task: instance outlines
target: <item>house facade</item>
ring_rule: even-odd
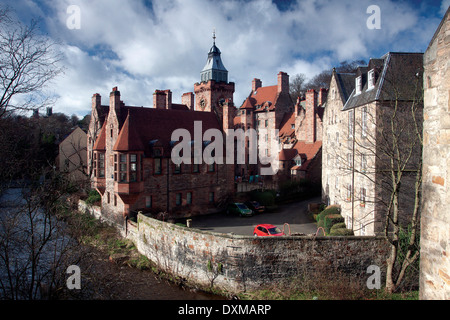
[[[340,74],[333,72],[324,120],[324,141],[322,163],[323,201],[329,204],[338,204],[348,228],[353,230],[356,235],[375,235],[384,232],[386,213],[392,192],[391,175],[393,171],[400,181],[399,185],[414,185],[414,179],[420,157],[420,148],[414,147],[415,128],[411,123],[415,123],[421,128],[421,114],[423,106],[420,95],[421,90],[422,64],[423,53],[395,53],[391,52],[378,59],[371,59],[368,65],[359,67],[355,74]],[[406,222],[410,212],[414,188],[402,188],[399,193],[400,217]],[[414,117],[410,111],[414,107]]]
[[[422,204],[420,250],[420,299],[431,299],[450,300],[450,260],[449,256],[450,240],[450,189],[449,185],[450,177],[450,58],[450,9],[448,9],[442,21],[432,39],[424,55],[424,75],[423,79],[424,93],[423,161]]]
[[[211,128],[223,133],[225,129],[232,126],[235,110],[232,101],[235,83],[229,83],[226,70],[216,70],[217,65],[207,65],[201,74],[201,82],[195,85],[195,95],[202,95],[196,99],[193,93],[185,93],[182,98],[183,104],[173,104],[171,90],[154,90],[152,107],[143,107],[127,106],[121,99],[121,94],[117,87],[113,88],[109,96],[109,105],[102,105],[101,96],[97,93],[92,96],[92,113],[90,127],[87,137],[89,170],[93,187],[101,194],[102,215],[109,221],[121,225],[125,219],[133,216],[137,211],[150,212],[166,212],[169,219],[204,214],[216,211],[219,203],[223,202],[234,189],[234,165],[223,163],[206,164],[203,158],[198,161],[194,158],[193,146],[190,159],[177,165],[173,160],[172,151],[181,141],[173,139],[172,133],[183,128],[191,137],[190,145],[199,147],[202,154],[210,141],[203,141],[204,133]],[[220,52],[214,42],[207,59],[220,60]],[[200,99],[205,108],[201,108],[195,103]],[[215,71],[222,72],[219,79]],[[203,91],[198,87],[209,88]]]
[[[87,159],[87,135],[81,128],[77,127],[59,144],[59,150],[57,159],[59,171],[65,174],[71,180],[83,185],[88,181],[87,166],[88,166]]]
[[[321,164],[319,158],[321,154],[322,126],[322,118],[327,90],[322,89],[318,92],[312,90],[308,91],[304,100],[293,102],[289,93],[289,74],[280,71],[277,76],[277,85],[269,86],[262,86],[262,81],[258,78],[253,79],[251,92],[237,112],[234,122],[234,127],[245,130],[254,129],[257,136],[256,142],[258,151],[261,158],[267,157],[273,159],[272,164],[275,170],[273,175],[264,176],[264,181],[270,181],[276,186],[283,182],[298,179],[308,179],[320,184]],[[236,176],[247,177],[260,174],[262,168],[268,166],[262,161],[252,165],[248,160],[245,165],[236,165]],[[248,157],[249,143],[246,141],[246,160]]]

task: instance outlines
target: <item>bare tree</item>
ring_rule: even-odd
[[[66,235],[64,223],[57,219],[58,205],[60,199],[65,193],[66,182],[60,176],[47,172],[47,180],[21,188],[10,189],[1,197],[0,205],[0,299],[42,299],[51,298],[57,291],[65,286],[65,272],[68,266],[77,263],[79,260],[74,249],[78,244]]]
[[[293,101],[297,101],[298,97],[302,98],[306,92],[305,87],[306,81],[306,77],[305,75],[301,73],[294,76],[290,83],[290,94]]]
[[[357,216],[363,222],[374,225],[375,233],[386,236],[390,244],[390,254],[387,260],[386,281],[386,291],[393,292],[401,287],[408,271],[419,257],[419,239],[422,168],[422,145],[423,97],[421,72],[417,72],[414,84],[410,81],[406,87],[402,75],[391,75],[385,78],[385,87],[389,88],[382,101],[374,102],[346,111],[343,119],[347,127],[340,147],[330,151],[341,173],[340,177],[348,183],[341,200],[351,204],[345,208],[351,211],[351,227],[355,232],[366,226],[353,225],[359,203],[366,208],[357,212],[364,212],[365,216]],[[356,186],[370,185],[370,191]],[[368,183],[357,182],[363,179]]]
[[[38,22],[32,21],[29,26],[25,26],[18,21],[14,20],[8,8],[4,7],[0,7],[0,118],[4,115],[6,111],[32,110],[49,105],[52,101],[48,96],[43,94],[42,91],[49,82],[62,72],[62,68],[58,63],[61,59],[61,55],[57,52],[55,43],[47,38],[38,34]]]

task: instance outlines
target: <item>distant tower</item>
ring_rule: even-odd
[[[213,33],[213,45],[209,51],[207,61],[205,66],[201,72],[201,82],[194,84],[195,102],[195,110],[199,111],[214,112],[223,121],[223,103],[226,101],[231,104],[233,100],[233,94],[235,90],[235,84],[232,82],[228,82],[228,71],[224,66],[221,59],[221,52],[215,43],[216,38],[215,31]]]

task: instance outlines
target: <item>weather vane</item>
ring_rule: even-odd
[[[215,41],[216,37],[215,32],[216,34],[215,28],[213,28],[213,43],[215,46]]]

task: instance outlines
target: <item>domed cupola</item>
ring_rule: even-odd
[[[209,80],[213,80],[217,82],[223,82],[228,83],[228,71],[224,66],[221,59],[221,53],[219,49],[215,44],[216,35],[214,31],[213,36],[213,45],[209,51],[207,60],[206,64],[201,72],[201,82],[208,82]]]

